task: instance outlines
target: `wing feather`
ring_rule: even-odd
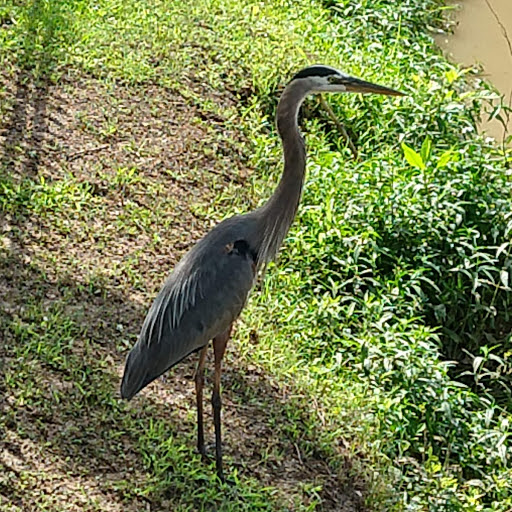
[[[138,341],[127,358],[121,391],[123,397],[130,398],[146,385],[189,354],[205,345],[208,341],[225,330],[240,314],[254,281],[255,273],[254,258],[246,242],[228,244],[233,250],[226,250],[226,244],[216,244],[213,248],[209,246],[203,248],[199,245],[197,250],[189,252],[177,266],[164,285],[150,309],[143,324]]]

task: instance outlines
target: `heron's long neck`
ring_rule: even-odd
[[[304,180],[306,163],[306,155],[304,142],[298,127],[298,111],[307,92],[302,84],[291,82],[284,91],[278,104],[276,117],[278,130],[282,140],[284,155],[284,170],[280,181],[275,191],[267,203],[257,210],[258,220],[258,230],[262,235],[258,242],[260,263],[264,263],[270,260],[275,256],[295,217],[301,195]]]

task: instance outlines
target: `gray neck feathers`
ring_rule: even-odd
[[[278,104],[276,118],[278,131],[282,140],[284,155],[284,170],[280,181],[274,193],[267,203],[254,212],[257,218],[257,234],[258,240],[255,240],[258,251],[258,259],[260,264],[265,264],[275,257],[295,217],[300,199],[304,180],[306,161],[306,155],[304,142],[298,127],[298,111],[306,95],[310,91],[310,87],[306,80],[293,80],[285,89]]]

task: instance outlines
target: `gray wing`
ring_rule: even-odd
[[[125,398],[130,398],[148,384],[186,356],[204,346],[209,340],[225,331],[238,316],[244,306],[255,277],[255,257],[245,240],[238,240],[225,244],[220,241],[208,244],[206,239],[200,243],[180,261],[156,298],[145,319],[138,341],[129,354],[126,363],[120,394]]]

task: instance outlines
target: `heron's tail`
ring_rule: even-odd
[[[121,385],[121,397],[129,400],[154,379],[148,379],[147,373],[142,355],[137,343],[130,352],[127,357],[125,365],[124,373]]]

